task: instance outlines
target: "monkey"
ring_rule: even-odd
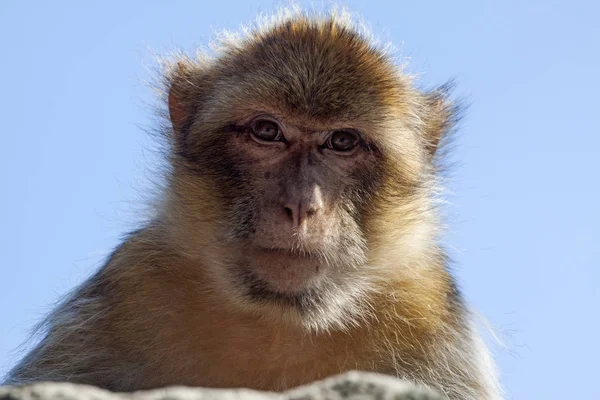
[[[164,137],[167,143],[165,183],[152,218],[128,235],[93,276],[68,295],[38,327],[42,340],[7,374],[4,384],[24,384],[39,381],[63,381],[93,385],[115,391],[131,391],[177,385],[228,388],[239,387],[280,391],[345,371],[360,370],[383,373],[435,389],[450,399],[500,399],[502,395],[492,358],[474,326],[473,317],[449,269],[447,254],[439,243],[442,232],[439,205],[440,172],[438,167],[444,141],[454,128],[460,111],[447,85],[430,90],[420,89],[394,57],[344,14],[299,12],[283,15],[220,43],[216,55],[177,56],[165,66],[162,86],[165,109]]]

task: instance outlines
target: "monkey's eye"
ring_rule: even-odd
[[[336,130],[331,134],[327,140],[326,145],[327,148],[334,150],[338,152],[349,152],[356,148],[359,142],[359,136],[354,132],[350,130]]]
[[[265,142],[269,142],[278,141],[282,139],[279,127],[275,122],[267,120],[261,120],[253,124],[251,131],[252,136],[260,141]]]

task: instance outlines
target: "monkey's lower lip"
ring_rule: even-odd
[[[326,269],[325,264],[316,254],[280,248],[266,248],[259,246],[253,246],[245,249],[244,253],[245,259],[240,266],[242,270],[242,276],[247,287],[259,288],[255,294],[273,292],[267,296],[261,296],[264,298],[268,297],[273,298],[272,294],[277,293],[295,296],[308,290],[314,290],[319,286]]]
[[[313,258],[314,256],[312,253],[302,252],[295,250],[286,249],[278,248],[273,248],[259,247],[257,250],[265,253],[282,254],[295,258],[303,258],[301,257]]]
[[[310,252],[281,248],[273,248],[259,247],[256,249],[260,252],[269,254],[269,253],[277,255],[284,255],[292,258],[296,258],[319,259],[318,255]]]

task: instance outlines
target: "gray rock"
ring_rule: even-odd
[[[397,379],[387,376],[377,374],[360,372],[350,372],[293,389],[283,393],[265,392],[246,389],[216,389],[181,387],[174,387],[129,393],[114,393],[91,386],[62,383],[52,383],[48,382],[22,386],[8,386],[0,387],[0,400],[232,400],[236,399],[251,400],[437,400],[442,398],[432,392]]]

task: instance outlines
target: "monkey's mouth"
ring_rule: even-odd
[[[264,253],[275,255],[282,255],[294,259],[311,259],[317,261],[321,259],[321,258],[318,254],[304,250],[279,248],[275,247],[271,248],[262,247],[258,247],[257,251]]]

